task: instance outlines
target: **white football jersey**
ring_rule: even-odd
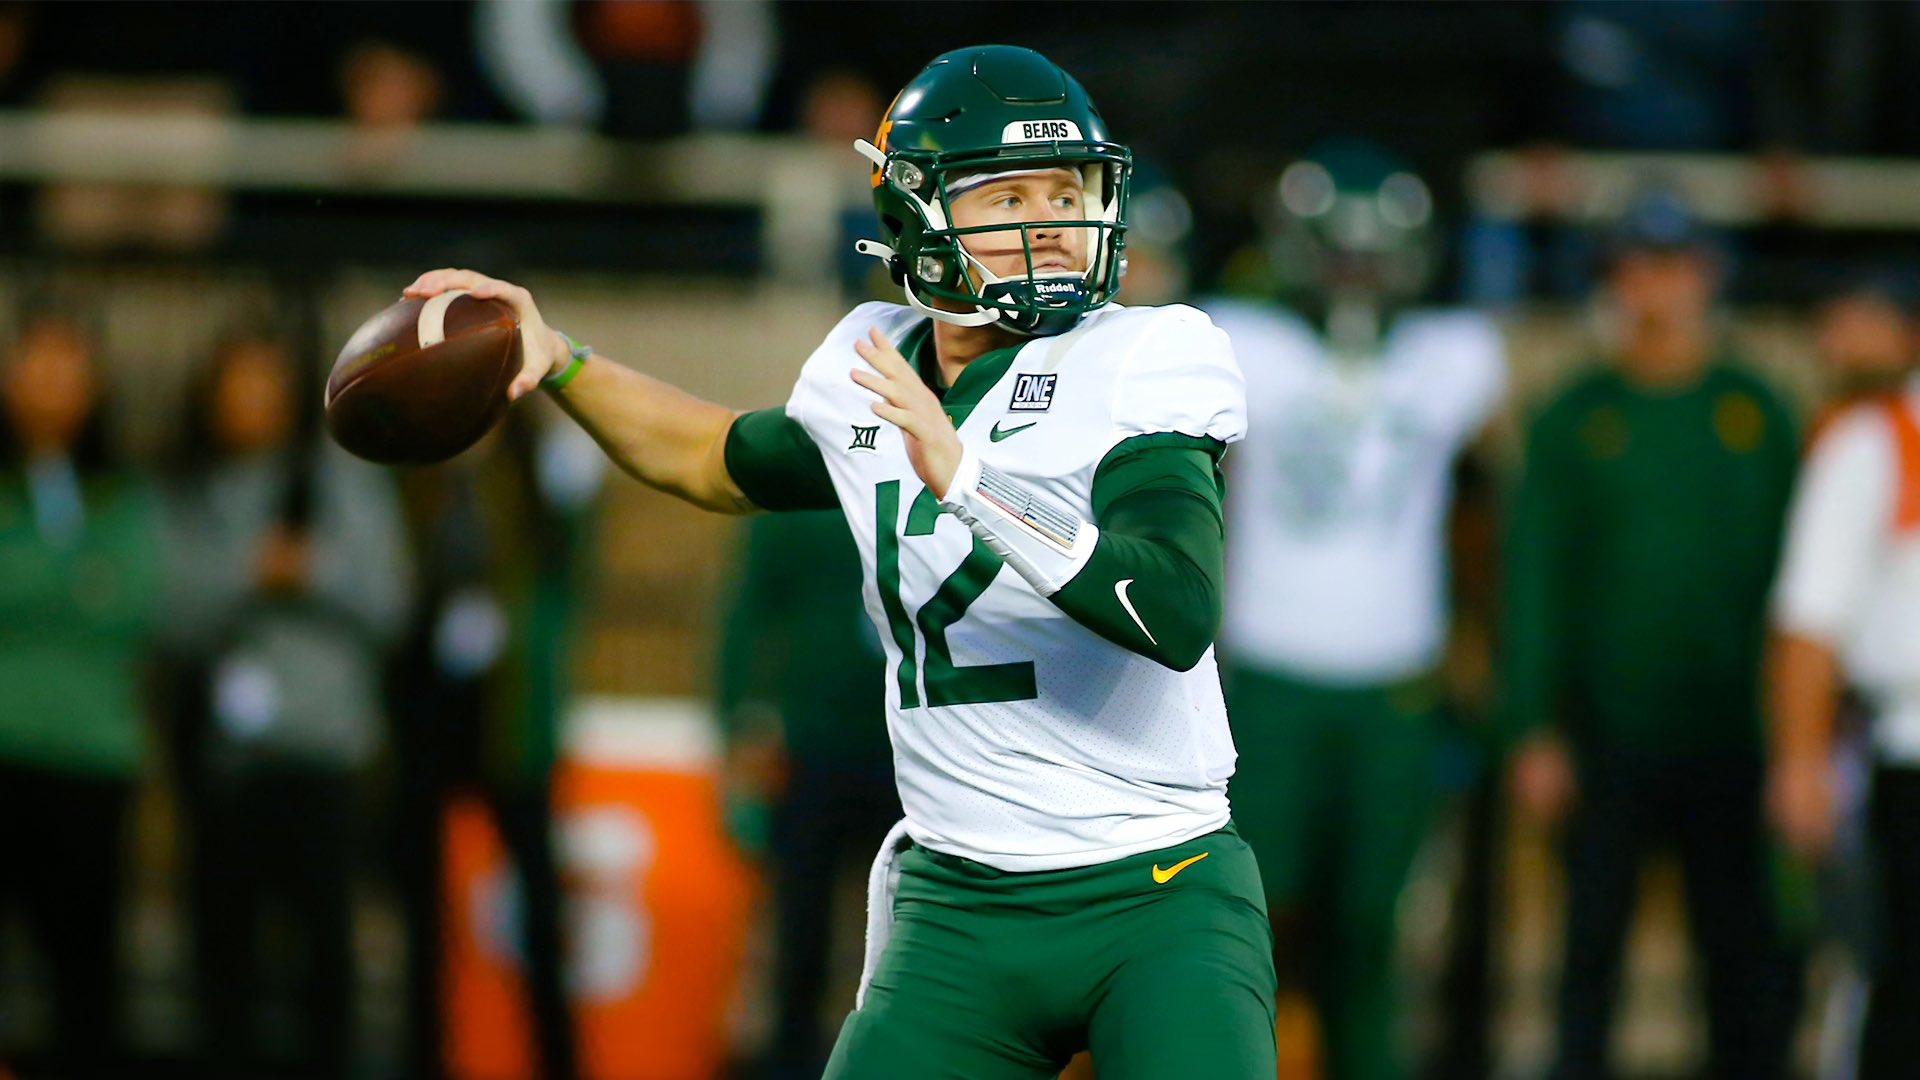
[[[1505,392],[1503,340],[1490,320],[1470,312],[1410,313],[1394,321],[1377,359],[1338,364],[1304,320],[1268,307],[1227,303],[1208,307],[1231,338],[1247,378],[1251,437],[1235,457],[1228,490],[1228,592],[1222,644],[1233,660],[1345,685],[1393,681],[1436,665],[1447,637],[1447,549],[1445,530],[1455,455],[1481,428]]]
[[[878,396],[851,381],[856,342],[876,325],[897,345],[925,317],[900,304],[870,303],[857,307],[831,331],[803,368],[786,410],[818,444],[865,565],[865,602],[888,656],[888,720],[900,793],[911,837],[926,847],[1015,872],[1096,864],[1183,842],[1221,827],[1228,821],[1226,786],[1235,758],[1211,649],[1191,671],[1177,672],[1097,637],[1046,600],[934,500],[909,463],[902,433],[870,412]],[[1202,313],[1189,307],[1127,308],[1109,304],[1066,334],[1025,342],[956,430],[985,463],[1089,521],[1095,468],[1115,445],[1134,436],[1167,431],[1236,442],[1245,429],[1243,385],[1228,340]],[[967,369],[977,387],[998,365]],[[970,384],[964,374],[948,400]]]

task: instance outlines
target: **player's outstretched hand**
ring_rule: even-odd
[[[479,299],[499,299],[512,306],[519,318],[523,348],[523,367],[508,388],[508,400],[516,400],[536,389],[549,373],[562,369],[571,360],[569,347],[544,321],[529,291],[523,287],[470,270],[449,268],[432,270],[422,274],[402,292],[405,297],[423,299],[454,290],[463,290]]]
[[[918,475],[937,498],[944,498],[964,452],[960,440],[938,399],[894,346],[877,328],[870,330],[867,341],[855,341],[855,351],[872,369],[853,368],[851,374],[853,381],[879,395],[883,400],[872,404],[874,414],[903,430],[908,455]]]

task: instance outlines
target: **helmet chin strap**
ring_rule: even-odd
[[[913,288],[911,275],[903,275],[903,288],[909,306],[937,320],[954,325],[973,327],[988,325],[999,321],[1003,314],[1000,310],[977,305],[973,313],[952,312],[933,307],[919,298]],[[889,246],[874,240],[862,239],[855,242],[857,253],[877,258],[890,265],[897,254]]]
[[[983,294],[993,286],[1017,282],[1030,283],[1052,279],[1059,280],[1069,278],[1077,279],[1084,284],[1088,276],[1088,271],[1066,272],[1055,275],[1019,274],[1002,276],[995,273],[978,257],[961,244],[959,250],[962,258],[976,270],[980,278],[980,290]],[[979,325],[998,320],[1006,314],[1005,310],[997,307],[978,306],[977,310],[992,317],[976,322],[970,320],[959,325]],[[1005,323],[1009,330],[1026,335],[1030,330],[1009,319]],[[953,313],[940,313],[935,317],[942,317],[949,321],[958,321],[952,317]],[[913,301],[911,289],[909,284],[909,300]]]
[[[912,288],[911,278],[908,278],[904,287],[906,298],[911,307],[939,321],[959,326],[972,327],[988,325],[1000,321],[1003,314],[1002,310],[976,305],[974,313],[958,313],[935,308],[920,300]]]

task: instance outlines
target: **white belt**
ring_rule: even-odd
[[[856,996],[856,1010],[862,1007],[867,990],[890,938],[894,919],[894,906],[900,875],[899,858],[912,844],[907,829],[907,822],[903,819],[889,831],[873,863],[869,876],[867,895],[866,941],[863,968]]]

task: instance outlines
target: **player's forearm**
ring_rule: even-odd
[[[724,454],[727,433],[736,415],[734,410],[696,398],[668,384],[596,355],[589,360],[566,386],[553,394],[564,410],[588,432],[617,465],[643,483],[701,507],[724,513],[748,513],[754,509],[727,473]]]
[[[1825,762],[1830,749],[1838,686],[1838,664],[1832,649],[1812,639],[1783,633],[1774,639],[1768,664],[1772,746],[1776,761]]]
[[[1103,528],[1091,559],[1078,575],[1050,598],[1066,615],[1110,641],[1177,671],[1191,670],[1206,653],[1218,633],[1223,608],[1221,544],[1192,541],[1196,526],[1204,529],[1193,508],[1171,500],[1194,501],[1184,494],[1169,494],[1134,507],[1135,512],[1161,518],[1145,535],[1132,534],[1124,524]]]
[[[966,453],[943,503],[1040,593],[1075,620],[1110,641],[1175,670],[1190,670],[1213,644],[1222,616],[1223,530],[1215,451],[1178,439],[1175,445],[1136,448],[1137,452],[1109,456],[1093,486],[1097,523],[1084,520]]]

